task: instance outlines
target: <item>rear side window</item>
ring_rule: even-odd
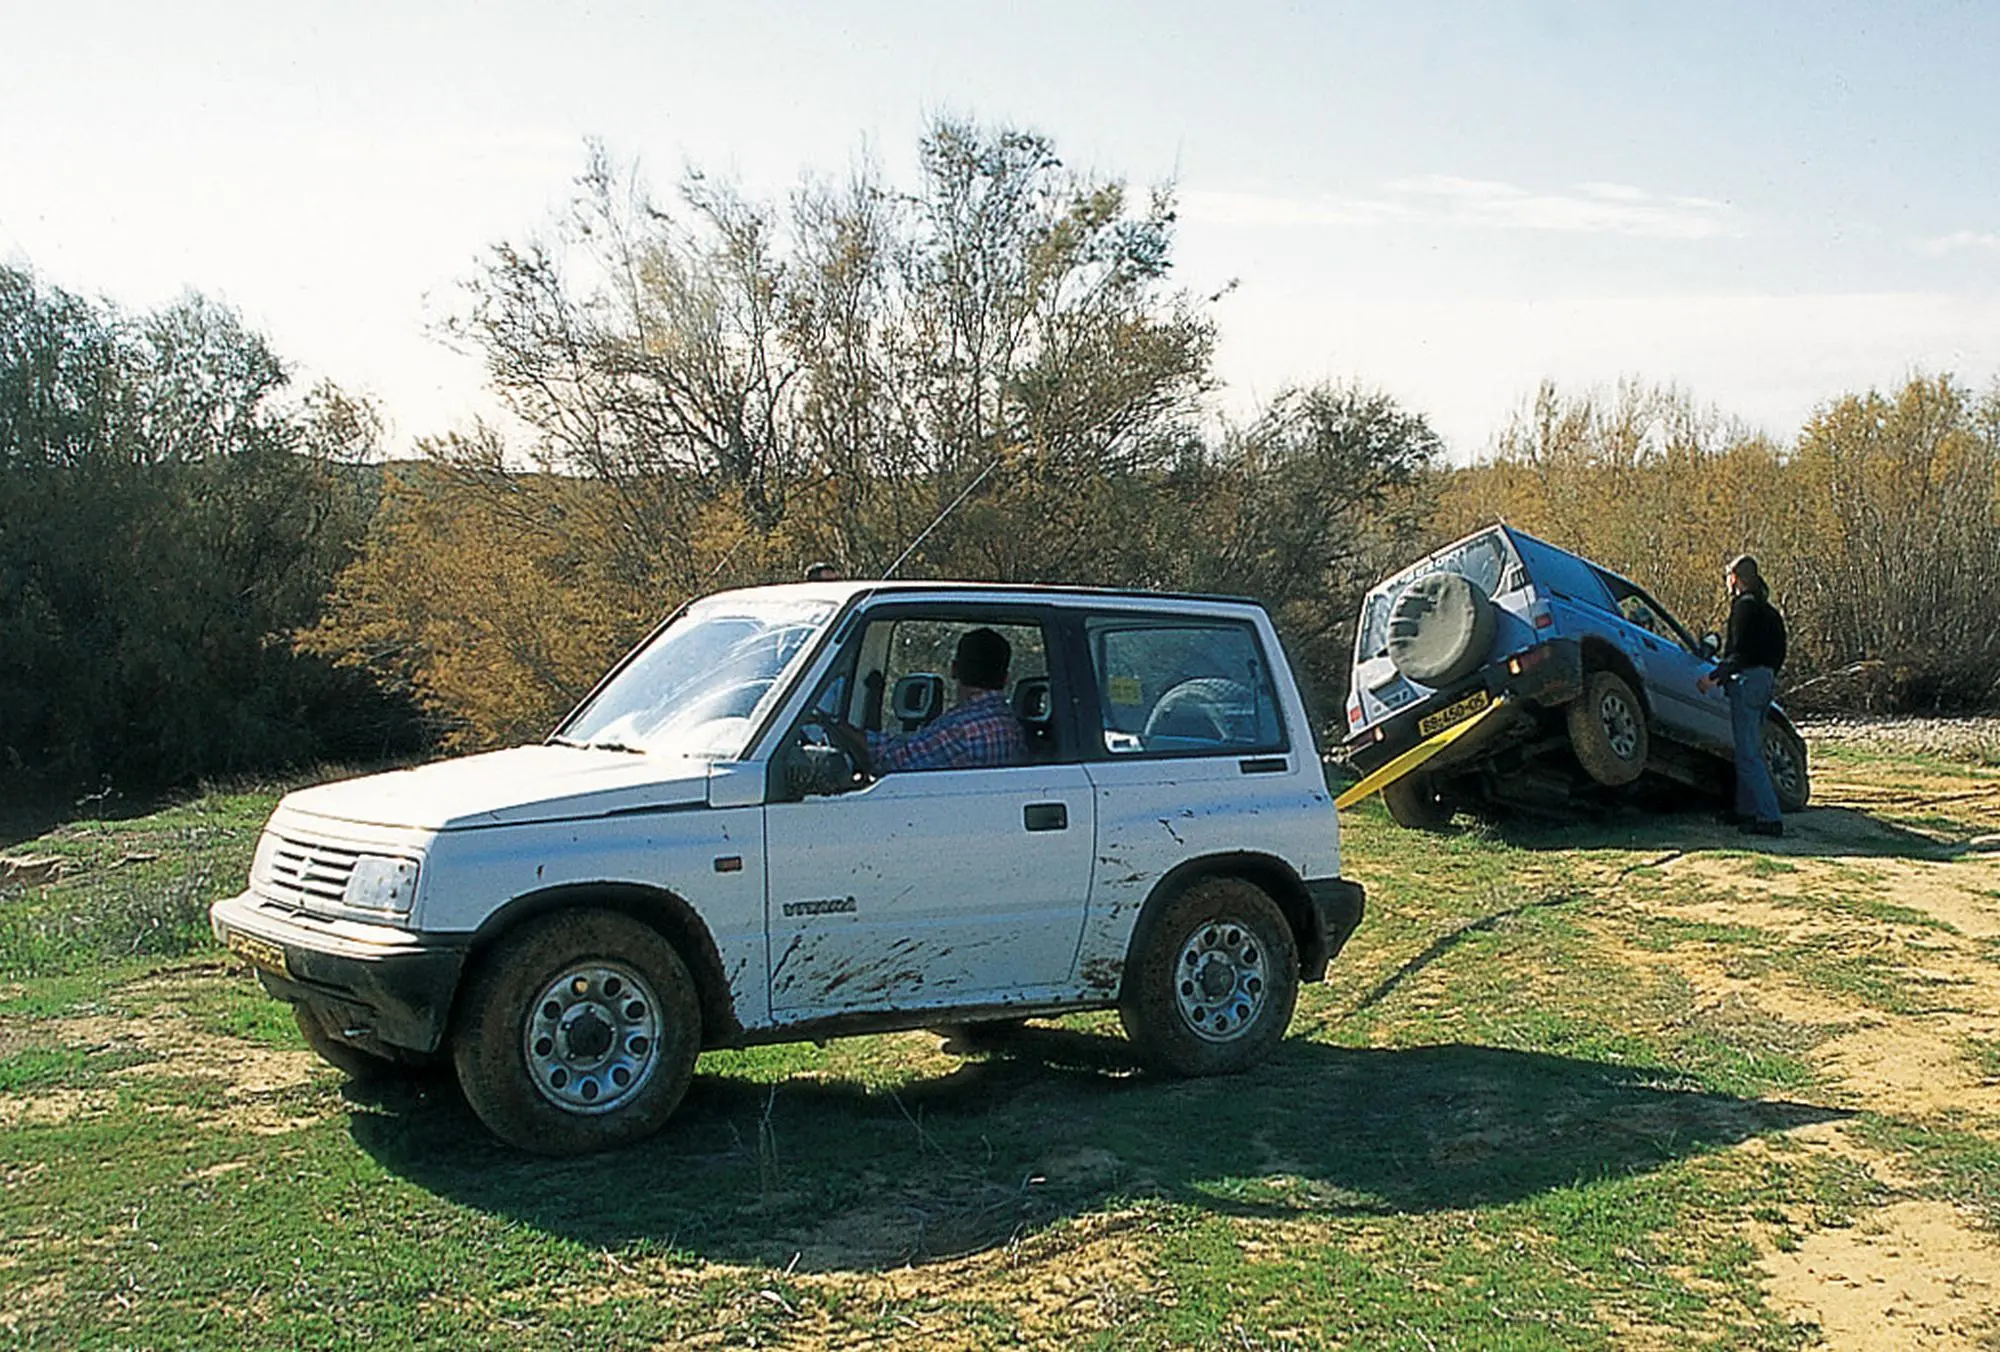
[[[1253,626],[1228,621],[1152,622],[1100,617],[1086,623],[1086,634],[1095,676],[1102,726],[1102,750],[1112,755],[1226,755],[1283,750],[1287,742],[1268,665]]]
[[[1612,603],[1594,569],[1582,559],[1528,537],[1521,537],[1518,542],[1521,555],[1536,585],[1548,592],[1602,609],[1610,609]]]

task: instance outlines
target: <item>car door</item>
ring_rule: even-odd
[[[1091,873],[1094,815],[1090,783],[1063,737],[1034,742],[1033,758],[1019,765],[898,771],[843,790],[770,803],[766,809],[767,928],[772,1015],[779,1023],[875,1010],[1044,1001],[1070,988]],[[1042,616],[1021,611],[902,604],[882,609],[857,626],[849,651],[826,682],[846,722],[881,723],[883,696],[913,664],[945,666],[951,636],[977,623],[1015,636],[1011,684],[1047,708],[1038,680],[1060,690],[1060,664],[1050,665]]]
[[[1294,857],[1299,813],[1326,810],[1327,796],[1314,745],[1299,710],[1286,708],[1273,677],[1275,647],[1248,617],[1105,612],[1089,616],[1079,629],[1080,664],[1092,673],[1080,717],[1086,764],[1097,793],[1096,873],[1078,972],[1088,990],[1109,997],[1117,993],[1133,924],[1163,878],[1182,865],[1212,858]]]
[[[1688,742],[1728,752],[1733,746],[1729,708],[1725,691],[1719,686],[1704,692],[1698,688],[1699,679],[1713,671],[1716,659],[1703,651],[1688,629],[1654,599],[1642,592],[1638,593],[1656,617],[1658,632],[1663,636],[1665,652],[1661,664],[1661,678],[1666,688],[1661,697],[1672,700],[1675,720],[1685,732]]]

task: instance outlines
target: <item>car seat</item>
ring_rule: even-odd
[[[1013,711],[1021,725],[1031,759],[1051,759],[1056,753],[1056,746],[1050,680],[1045,676],[1023,678],[1015,684],[1011,699]]]
[[[921,728],[937,717],[944,707],[945,685],[943,676],[933,673],[912,673],[899,678],[893,689],[891,699],[891,713],[898,721],[903,732],[908,733]]]

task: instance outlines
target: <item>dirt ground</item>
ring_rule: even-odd
[[[1772,946],[1810,945],[1890,975],[1922,995],[1901,1012],[1744,965],[1728,945],[1682,945],[1664,952],[1625,945],[1615,921],[1603,925],[1603,940],[1635,965],[1670,965],[1707,1005],[1741,1004],[1791,1024],[1836,1030],[1809,1054],[1837,1105],[1991,1137],[2000,1131],[2000,946],[2000,772],[1988,769],[2000,744],[2000,720],[1973,723],[1854,722],[1812,729],[1815,747],[1846,745],[1881,752],[1914,751],[1967,763],[1964,775],[1905,774],[1875,764],[1855,772],[1822,762],[1814,777],[1813,807],[1787,821],[1787,833],[1761,856],[1690,850],[1664,859],[1660,873],[1697,882],[1674,912],[1680,919],[1765,930]],[[1789,1144],[1848,1157],[1887,1187],[1888,1204],[1836,1226],[1800,1214],[1758,1236],[1769,1299],[1796,1320],[1818,1325],[1828,1347],[1855,1350],[1990,1348],[2000,1344],[2000,1241],[1951,1205],[1914,1196],[1915,1184],[1849,1120],[1794,1132]],[[1757,1140],[1738,1148],[1752,1153],[1769,1147]]]

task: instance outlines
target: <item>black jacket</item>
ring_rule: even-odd
[[[1746,592],[1735,596],[1728,619],[1726,642],[1715,674],[1718,678],[1731,676],[1750,668],[1767,667],[1775,671],[1782,667],[1786,656],[1787,640],[1784,622],[1778,611],[1766,600],[1752,593]]]

